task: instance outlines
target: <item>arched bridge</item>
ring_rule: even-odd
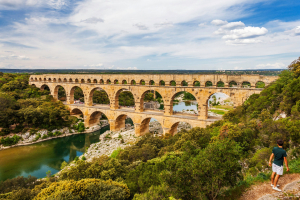
[[[66,103],[69,107],[72,114],[84,113],[85,126],[89,127],[99,122],[101,115],[105,114],[109,121],[111,130],[119,130],[125,127],[125,121],[126,117],[130,117],[134,121],[136,136],[141,135],[149,131],[149,123],[151,118],[155,118],[162,126],[165,133],[176,134],[178,122],[188,122],[193,127],[205,127],[217,120],[212,117],[208,117],[208,101],[213,94],[219,92],[224,93],[230,97],[235,106],[241,105],[250,95],[261,92],[262,88],[256,88],[257,84],[262,82],[267,85],[279,78],[274,76],[250,75],[219,75],[215,74],[209,75],[198,74],[186,75],[162,74],[161,75],[147,74],[136,75],[132,74],[120,74],[116,75],[108,74],[78,74],[74,75],[66,74],[46,74],[42,75],[30,75],[30,84],[34,85],[42,89],[47,85],[54,98],[58,99],[58,90],[60,86],[64,88],[66,92]],[[173,101],[177,93],[185,91],[194,95],[198,104],[198,114],[181,114],[173,112]],[[149,91],[156,91],[161,94],[164,105],[164,110],[150,110],[144,109],[144,96]],[[135,108],[123,108],[119,106],[119,94],[125,90],[133,93],[135,104]],[[110,105],[97,105],[93,104],[93,94],[96,89],[102,89],[107,93],[110,100]],[[74,93],[75,87],[79,87],[83,90],[85,104],[74,104]]]

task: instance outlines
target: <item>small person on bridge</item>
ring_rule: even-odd
[[[269,166],[272,166],[272,170],[273,172],[271,176],[271,187],[273,187],[273,189],[277,191],[281,191],[281,189],[277,188],[280,186],[278,185],[277,184],[281,174],[282,176],[283,174],[283,162],[284,160],[287,170],[288,171],[289,171],[288,162],[286,157],[287,157],[286,151],[283,148],[283,144],[284,144],[283,140],[279,139],[277,142],[278,147],[274,147],[272,151],[272,153],[269,160]],[[275,158],[273,164],[271,164],[274,156]],[[276,177],[275,176],[275,174],[277,174]],[[275,179],[273,178],[275,177]]]

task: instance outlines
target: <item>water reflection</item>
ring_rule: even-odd
[[[50,170],[53,174],[59,171],[62,162],[64,161],[69,162],[73,161],[76,156],[82,155],[85,151],[86,147],[90,146],[91,143],[99,142],[99,135],[109,129],[109,125],[100,130],[92,133],[86,134],[74,135],[62,138],[58,138],[43,142],[27,146],[22,146],[0,151],[0,181],[19,176],[23,176],[27,177],[29,175],[35,176],[39,178],[45,177],[48,170]]]
[[[181,101],[183,102],[175,103],[173,105],[173,111],[177,111],[179,112],[183,110],[197,110],[197,102],[195,101]]]

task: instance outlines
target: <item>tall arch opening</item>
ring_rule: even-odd
[[[107,95],[106,91],[99,87],[97,87],[92,90],[91,91],[89,95],[89,103],[90,101],[93,105],[108,106],[109,106],[110,102],[110,100],[108,94]]]
[[[48,85],[44,84],[45,85],[42,85],[40,89],[43,91],[49,91],[50,94],[50,89]]]
[[[111,84],[111,82],[109,78],[106,82],[106,84]]]
[[[73,116],[74,116],[80,119],[83,119],[84,115],[84,114],[80,109],[76,108],[72,110],[71,109],[70,115]]]
[[[59,85],[55,87],[54,92],[54,98],[55,98],[61,101],[66,101],[66,90],[61,86]]]
[[[127,84],[127,82],[128,81],[124,80],[123,79],[122,84]]]
[[[237,83],[235,81],[231,81],[230,83],[229,81],[229,87],[237,87]]]
[[[219,118],[221,117],[230,110],[232,110],[234,106],[234,104],[232,101],[232,100],[227,94],[218,92],[219,93],[215,93],[210,96],[207,103],[208,107],[208,111],[207,116],[211,118]]]
[[[174,123],[171,127],[169,131],[169,134],[174,135],[179,132],[183,130],[190,130],[192,127],[189,123],[185,122],[178,122]]]
[[[116,78],[114,81],[114,84],[119,84],[119,82]]]
[[[93,83],[96,84],[97,83],[97,79],[93,79]]]
[[[72,78],[70,78],[69,81],[71,84],[73,82]]]
[[[64,77],[63,82],[67,82],[67,79],[65,78]]]
[[[100,84],[104,84],[104,80],[102,79],[100,79]]]
[[[149,83],[149,85],[155,85],[155,82],[152,80],[150,80]]]
[[[174,95],[171,100],[171,104],[172,108],[171,109],[171,113],[173,113],[173,115],[182,115],[197,116],[198,114],[198,104],[194,95],[188,92],[182,91],[183,92],[179,92]]]
[[[109,124],[108,121],[107,116],[103,113],[99,111],[96,111],[94,112],[90,115],[88,125],[89,123],[89,128],[92,128],[96,126],[100,126],[100,127],[104,125],[108,125]]]
[[[134,97],[132,93],[129,90],[125,89],[121,89],[116,93],[116,97],[115,104],[116,102],[116,107],[128,109],[128,108],[133,109],[134,109],[135,103]]]
[[[131,85],[136,85],[136,81],[134,80],[132,80],[131,83]]]
[[[70,94],[70,102],[74,102],[76,104],[83,104],[85,100],[84,99],[84,94],[81,88],[77,86],[75,86],[71,89]]]
[[[140,85],[145,85],[145,81],[143,80],[141,80],[140,83]]]
[[[154,118],[150,118],[152,117],[148,118],[147,118],[142,121],[140,127],[140,133],[138,134],[143,135],[147,133],[161,134],[163,133],[163,129],[161,123],[157,120]]]
[[[176,86],[176,82],[173,80],[171,81],[170,82],[170,86]]]
[[[165,86],[165,81],[161,80],[159,83],[160,86]]]
[[[140,99],[140,105],[143,109],[144,110],[163,111],[164,106],[164,102],[161,94],[158,92],[154,90],[146,90],[142,95]]]
[[[265,87],[265,83],[261,81],[258,81],[256,84],[256,88],[264,88]]]

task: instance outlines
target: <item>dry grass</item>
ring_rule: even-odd
[[[267,181],[267,182],[262,183],[251,186],[242,196],[240,199],[241,200],[256,200],[263,196],[264,196],[268,194],[276,193],[278,191],[273,190],[271,186],[270,187],[271,181]],[[294,181],[296,181],[300,179],[300,174],[286,174],[279,178],[278,184],[281,186],[278,188],[283,189],[285,185],[290,183]]]

